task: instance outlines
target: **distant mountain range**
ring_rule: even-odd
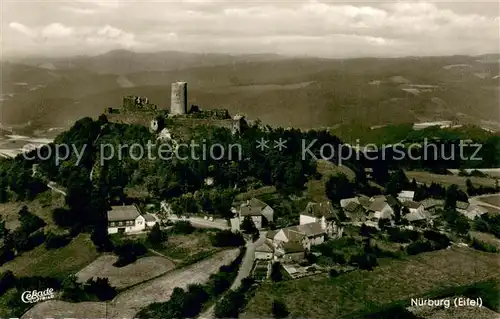
[[[469,123],[500,122],[499,92],[500,55],[432,57],[413,57],[389,59],[373,58],[350,59],[294,58],[273,54],[249,55],[202,54],[177,52],[139,53],[124,51],[113,51],[93,57],[50,58],[34,58],[2,63],[1,121],[5,126],[32,121],[34,128],[66,125],[82,116],[97,116],[107,107],[120,107],[122,96],[130,94],[150,97],[150,101],[162,108],[170,108],[170,83],[177,81],[188,81],[188,102],[204,108],[227,108],[233,113],[239,112],[273,125],[303,127],[301,128],[328,127],[348,123],[362,123],[368,125],[453,119]]]

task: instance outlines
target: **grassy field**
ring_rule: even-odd
[[[346,166],[339,166],[325,160],[317,160],[317,169],[318,173],[322,176],[320,180],[312,180],[308,181],[307,186],[307,193],[312,201],[324,201],[328,200],[325,194],[325,184],[328,180],[330,176],[342,173],[346,175],[351,181],[355,179],[355,173],[351,169]]]
[[[248,200],[255,197],[272,194],[276,193],[276,188],[273,186],[265,186],[260,188],[241,193],[234,197],[236,201],[241,201]]]
[[[0,267],[0,271],[11,270],[17,276],[51,276],[61,278],[74,274],[95,260],[99,256],[92,242],[87,234],[81,234],[76,237],[66,246],[62,248],[54,250],[46,250],[44,245],[37,247],[31,251],[24,253]]]
[[[474,231],[470,231],[469,234],[470,236],[479,240],[490,244],[496,246],[500,251],[500,239],[496,238],[494,235],[487,233]]]
[[[424,183],[428,185],[433,182],[438,183],[446,187],[455,184],[461,188],[461,189],[466,190],[466,182],[469,178],[475,187],[480,186],[491,187],[495,187],[495,179],[490,178],[474,177],[467,177],[452,175],[447,175],[435,174],[427,172],[421,171],[406,171],[405,173],[410,180],[413,179],[420,183]]]
[[[270,316],[272,306],[272,301],[277,298],[283,300],[293,317],[303,317],[320,319],[325,318],[344,318],[354,313],[376,309],[383,305],[423,295],[430,291],[450,287],[458,286],[486,280],[490,278],[499,279],[498,268],[498,254],[489,254],[466,248],[453,248],[451,249],[425,253],[402,260],[389,260],[385,261],[373,271],[356,271],[334,278],[329,278],[324,275],[282,282],[277,284],[267,283],[260,287],[247,306],[248,312],[245,316],[254,317]]]
[[[51,215],[52,209],[59,207],[64,207],[65,204],[64,195],[49,190],[40,194],[32,201],[9,202],[0,204],[0,215],[6,222],[6,228],[13,229],[19,226],[18,213],[25,204],[28,207],[29,211],[41,218],[46,222],[49,228],[55,227]]]
[[[179,287],[184,289],[191,284],[206,282],[211,274],[217,272],[220,266],[230,264],[239,254],[239,249],[233,249],[220,252],[200,262],[184,268],[171,271],[162,276],[124,291],[117,296],[111,301],[107,303],[101,302],[90,302],[72,303],[53,300],[37,304],[24,315],[24,318],[47,318],[51,317],[68,318],[79,318],[83,314],[88,318],[133,318],[143,308],[154,302],[164,302],[169,300],[174,288]]]
[[[492,205],[500,207],[500,195],[490,195],[492,196],[483,197],[480,199],[481,201],[486,203]]]
[[[222,249],[213,247],[209,237],[214,233],[214,231],[208,230],[198,230],[193,233],[188,235],[173,235],[169,236],[168,240],[163,248],[154,249],[157,251],[171,259],[176,265],[184,264],[188,264],[201,258],[206,257]]]
[[[119,289],[122,289],[150,279],[165,273],[170,270],[174,269],[175,266],[172,261],[162,257],[157,256],[141,258],[131,264],[121,267],[116,267],[112,265],[118,258],[117,256],[109,255],[105,255],[100,257],[76,274],[80,282],[84,282],[89,279],[94,277],[105,277],[109,279],[111,285]]]

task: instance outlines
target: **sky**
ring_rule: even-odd
[[[406,1],[259,1],[255,0],[237,1],[218,1],[202,0],[170,1],[146,0],[141,1],[119,0],[97,1],[92,0],[52,1],[1,0],[1,49],[3,58],[37,55],[41,56],[94,55],[117,49],[124,49],[138,52],[177,51],[238,54],[273,53],[302,56],[341,57],[378,56],[382,57],[467,54],[472,55],[498,52],[500,45],[499,1],[410,2]]]

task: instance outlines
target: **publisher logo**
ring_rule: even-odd
[[[21,300],[25,303],[35,303],[46,300],[55,298],[54,288],[47,288],[46,290],[42,291],[32,290],[34,291],[27,291],[23,292],[21,296]]]

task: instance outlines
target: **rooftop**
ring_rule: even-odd
[[[145,218],[146,222],[156,222],[157,220],[155,216],[149,213],[147,213],[142,216]]]
[[[256,250],[258,252],[266,252],[271,253],[275,250],[266,242],[264,242],[261,246],[257,247]]]
[[[431,208],[436,206],[440,206],[444,205],[444,201],[442,200],[430,198],[429,198],[422,201],[421,202],[423,205],[425,209]]]
[[[352,212],[356,210],[357,209],[361,206],[359,203],[353,202],[349,202],[344,208],[345,211]]]
[[[123,206],[112,206],[110,211],[107,212],[108,220],[109,221],[126,221],[135,220],[138,216],[139,218],[140,214],[138,208],[134,205],[125,205]]]
[[[405,206],[412,209],[417,209],[421,206],[422,206],[424,205],[420,202],[410,201],[408,201],[404,203]]]
[[[398,197],[406,198],[410,198],[413,199],[414,197],[415,192],[414,191],[410,191],[404,190],[398,194]]]
[[[289,242],[283,244],[283,249],[285,252],[286,253],[291,253],[304,252],[304,247],[299,243]]]
[[[324,217],[327,219],[331,219],[337,217],[335,213],[332,205],[330,201],[326,201],[317,203],[313,202],[309,202],[306,207],[303,213],[301,214],[308,215],[314,217]]]

